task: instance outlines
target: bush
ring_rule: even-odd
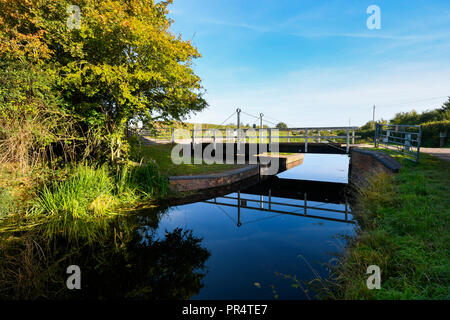
[[[426,147],[439,147],[440,139],[440,132],[446,132],[448,136],[450,125],[450,120],[444,120],[440,121],[430,122],[422,124],[422,141],[421,146]]]
[[[428,110],[421,113],[420,114],[413,110],[409,112],[401,112],[396,114],[394,118],[390,121],[392,124],[415,125],[415,124],[433,122],[446,120],[447,115],[443,109],[435,109],[433,110]]]
[[[144,165],[140,166],[135,166],[131,171],[130,183],[141,193],[147,196],[163,196],[167,194],[169,189],[168,181],[166,177],[160,174],[158,168],[156,164],[152,162],[149,162]]]
[[[375,131],[374,129],[365,129],[367,130],[363,130],[357,131],[357,135],[359,135],[361,140],[368,140],[373,141],[374,137]]]
[[[141,165],[131,162],[121,167],[120,170],[116,176],[116,194],[120,195],[125,201],[125,195],[128,193],[132,193],[132,198],[137,197],[143,200],[150,200],[167,195],[169,191],[169,185],[167,177],[161,174],[158,167],[154,162],[151,161]]]

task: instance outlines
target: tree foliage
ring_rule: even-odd
[[[16,126],[23,127],[28,122],[31,127],[39,123],[44,125],[45,130],[36,130],[37,149],[41,149],[56,142],[74,145],[82,140],[85,151],[94,149],[97,153],[110,155],[113,159],[122,156],[125,149],[124,133],[129,122],[141,120],[146,123],[156,120],[183,120],[192,112],[200,111],[208,105],[202,96],[203,92],[200,79],[192,70],[192,61],[201,56],[195,47],[170,31],[172,20],[167,17],[170,0],[156,3],[152,0],[61,0],[57,1],[41,0],[0,0],[0,67],[2,71],[0,82],[0,134],[4,141],[11,137],[8,124],[14,122]],[[78,5],[81,14],[79,28],[69,28],[68,21],[74,17],[68,9],[69,5]]]
[[[437,121],[450,120],[450,96],[449,99],[446,103],[444,103],[442,107],[438,109],[428,110],[418,114],[415,110],[408,112],[403,112],[397,113],[390,123],[397,124],[414,125]]]
[[[449,97],[447,102],[445,102],[441,108],[440,107],[439,112],[443,115],[443,119],[446,120],[450,119],[450,97]]]
[[[276,128],[281,129],[288,128],[287,124],[283,122],[279,122],[276,126]]]
[[[371,120],[367,122],[367,123],[360,127],[361,130],[369,130],[374,129],[374,122]],[[381,124],[388,124],[389,121],[388,120],[380,119],[381,120],[377,120],[376,123]]]

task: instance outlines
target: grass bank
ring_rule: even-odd
[[[153,162],[157,165],[161,173],[168,176],[191,175],[214,173],[216,173],[238,168],[244,165],[228,164],[206,164],[203,160],[201,164],[194,164],[192,158],[191,164],[182,163],[178,165],[173,163],[171,158],[171,154],[174,144],[162,144],[147,146],[141,146],[135,141],[131,142],[132,150],[132,157],[137,161],[146,163]]]
[[[338,265],[333,276],[335,283],[333,290],[326,293],[328,298],[349,299],[450,299],[450,268],[449,231],[450,209],[450,164],[429,155],[421,154],[420,163],[416,164],[385,150],[400,161],[403,167],[399,173],[391,176],[383,174],[374,177],[370,186],[358,191],[357,204],[353,211],[362,228],[358,237],[350,247],[345,258]],[[381,290],[368,290],[366,284],[367,277],[366,272],[368,265],[378,265],[381,270]]]
[[[51,170],[43,168],[37,169],[15,170],[10,164],[1,166],[0,175],[2,179],[0,186],[0,231],[17,231],[38,226],[42,227],[42,231],[51,237],[59,235],[94,240],[96,235],[92,230],[98,230],[99,225],[107,223],[107,219],[121,213],[138,206],[143,203],[147,204],[167,195],[169,191],[167,177],[161,174],[155,164],[151,162],[144,165],[139,165],[132,162],[128,162],[116,167],[92,164],[76,164],[55,170]]]

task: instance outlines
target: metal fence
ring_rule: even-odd
[[[420,148],[422,135],[422,125],[400,125],[380,124],[376,124],[375,137],[374,141],[376,148],[384,145],[388,149],[396,151],[406,156],[407,159],[417,162],[419,161]]]

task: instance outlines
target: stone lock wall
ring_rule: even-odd
[[[384,153],[376,151],[355,148],[350,148],[350,153],[349,183],[355,185],[365,185],[371,177],[382,172],[390,174],[398,172],[401,167],[400,163],[388,155]]]

